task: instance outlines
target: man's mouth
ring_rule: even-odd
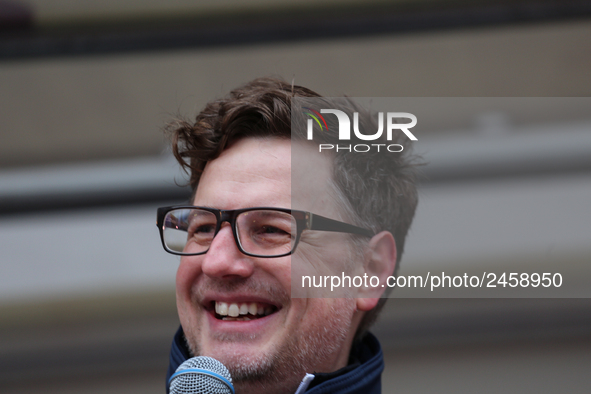
[[[218,319],[228,321],[248,321],[261,318],[276,312],[279,309],[274,305],[256,302],[230,302],[212,301],[215,312],[215,317]]]

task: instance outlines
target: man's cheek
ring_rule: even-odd
[[[196,323],[194,321],[196,318],[196,311],[192,304],[192,288],[195,283],[193,270],[191,269],[190,265],[181,262],[177,271],[176,280],[176,297],[177,309],[180,321],[183,326],[192,326]]]
[[[191,261],[187,261],[187,258],[181,258],[181,261],[177,270],[176,279],[177,299],[181,293],[185,293],[184,294],[189,296],[191,288],[197,279],[200,271],[199,266],[196,262]]]

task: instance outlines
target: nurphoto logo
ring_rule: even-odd
[[[326,121],[322,114],[331,114],[337,117],[338,125],[338,137],[340,141],[351,141],[351,121],[348,115],[343,111],[336,109],[321,109],[318,111],[308,107],[303,107],[303,114],[310,116],[307,120],[307,140],[313,140],[314,133],[313,129],[315,121],[319,127],[321,132],[328,131],[328,126]],[[416,116],[410,113],[402,112],[386,112],[386,140],[392,141],[393,132],[402,131],[411,141],[418,141],[409,129],[413,127],[417,124],[417,120]],[[376,148],[379,153],[381,148],[389,152],[402,152],[403,146],[399,144],[395,144],[373,143],[373,144],[338,145],[330,144],[319,144],[319,152],[326,150],[330,150],[355,152],[364,153]],[[353,132],[356,138],[363,141],[374,141],[382,137],[384,130],[384,112],[378,112],[378,130],[372,134],[365,134],[360,131],[359,126],[359,112],[353,112]],[[397,120],[401,119],[410,120],[404,123],[394,123],[395,118]]]

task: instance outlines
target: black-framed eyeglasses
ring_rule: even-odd
[[[219,231],[224,221],[230,223],[235,242],[239,250],[246,255],[256,257],[280,257],[292,254],[298,245],[303,230],[312,230],[351,233],[370,237],[374,235],[372,231],[346,223],[338,221],[308,212],[281,208],[263,207],[239,209],[235,210],[221,210],[212,208],[193,206],[172,206],[158,208],[157,215],[157,224],[164,249],[170,253],[178,255],[199,255],[204,254],[208,251],[213,240]]]

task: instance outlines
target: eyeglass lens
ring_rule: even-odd
[[[239,244],[244,252],[256,255],[267,256],[282,255],[290,252],[294,247],[297,231],[295,218],[289,213],[271,210],[253,210],[240,213],[236,218],[236,234]],[[185,254],[196,254],[205,253],[209,248],[214,238],[217,221],[216,215],[209,211],[198,209],[176,209],[167,213],[164,220],[163,236],[166,247],[173,252]]]

